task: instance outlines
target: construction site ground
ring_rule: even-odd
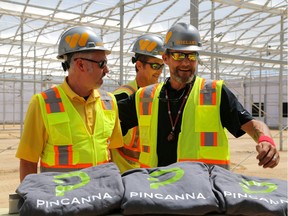
[[[280,162],[278,166],[272,169],[268,168],[264,169],[258,166],[258,162],[256,159],[255,143],[247,134],[237,139],[230,135],[229,136],[229,140],[231,152],[231,160],[232,164],[231,168],[234,172],[249,176],[254,176],[268,178],[275,178],[285,180],[287,180],[287,166],[288,168],[287,159],[287,130],[282,133],[283,144],[282,147],[282,151],[280,151]],[[19,125],[3,125],[0,129],[0,203],[0,209],[8,209],[9,205],[9,195],[14,193],[19,184],[19,160],[15,156],[20,137],[20,129]],[[271,130],[272,135],[280,150],[279,141],[280,134],[278,130]]]

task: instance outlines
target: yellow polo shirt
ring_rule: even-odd
[[[48,136],[43,120],[40,106],[39,101],[36,95],[34,95],[31,100],[27,111],[24,124],[24,128],[16,154],[16,157],[22,159],[37,163],[45,147],[46,141],[48,140]],[[66,80],[60,85],[63,90],[68,97],[75,108],[81,116],[86,125],[87,129],[92,134],[95,123],[96,115],[95,104],[96,100],[100,100],[100,95],[98,90],[94,90],[87,100],[87,101],[82,97],[78,96],[69,86]],[[123,146],[123,139],[117,109],[117,116],[114,129],[111,138],[109,148],[118,148]]]

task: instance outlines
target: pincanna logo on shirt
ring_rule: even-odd
[[[54,176],[54,181],[57,185],[58,184],[55,189],[55,192],[56,196],[64,196],[66,192],[76,190],[74,189],[80,188],[84,186],[90,182],[90,177],[87,173],[80,171],[76,171],[74,172],[70,172]],[[69,184],[67,183],[72,183],[70,182],[75,182],[75,184]],[[67,180],[70,178],[70,181]]]
[[[242,183],[239,183],[243,191],[248,194],[265,194],[270,193],[276,190],[278,187],[276,184],[268,182],[258,182],[251,180],[252,181],[247,181],[243,179],[242,178]]]
[[[172,184],[178,181],[183,177],[184,173],[185,173],[183,169],[177,167],[173,167],[175,168],[172,168],[164,170],[159,170],[154,172],[150,174],[151,177],[147,179],[151,182],[150,184],[150,188],[153,189],[158,189],[159,187],[167,185]],[[170,173],[174,174],[171,178],[165,179],[167,180],[161,181],[159,179],[159,177],[162,176],[168,173]]]

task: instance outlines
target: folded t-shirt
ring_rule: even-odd
[[[220,202],[225,204],[226,212],[227,215],[258,216],[287,216],[287,207],[288,203],[287,192],[287,181],[277,179],[269,178],[264,178],[248,176],[243,175],[234,173],[218,166],[210,167],[212,186]]]
[[[38,174],[31,174],[27,176],[15,191],[25,200],[19,210],[20,216],[43,215],[56,216],[75,215],[79,216],[100,215],[105,215],[117,209],[120,209],[120,206],[124,190],[119,169],[114,163],[108,163],[76,171],[68,172],[46,172]]]
[[[133,169],[122,174],[122,178],[125,189],[125,193],[123,199],[121,207],[124,215],[151,214],[158,214],[165,215],[169,214],[188,215],[202,215],[213,212],[213,213],[220,212],[218,201],[212,191],[209,178],[208,166],[202,163],[192,162],[180,162],[164,167],[145,169]]]

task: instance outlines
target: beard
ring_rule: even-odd
[[[193,78],[194,78],[196,69],[194,68],[190,68],[192,69],[185,71],[187,72],[184,72],[176,68],[176,69],[172,75],[171,73],[172,78],[176,80],[178,82],[182,84],[186,84],[192,82]]]

